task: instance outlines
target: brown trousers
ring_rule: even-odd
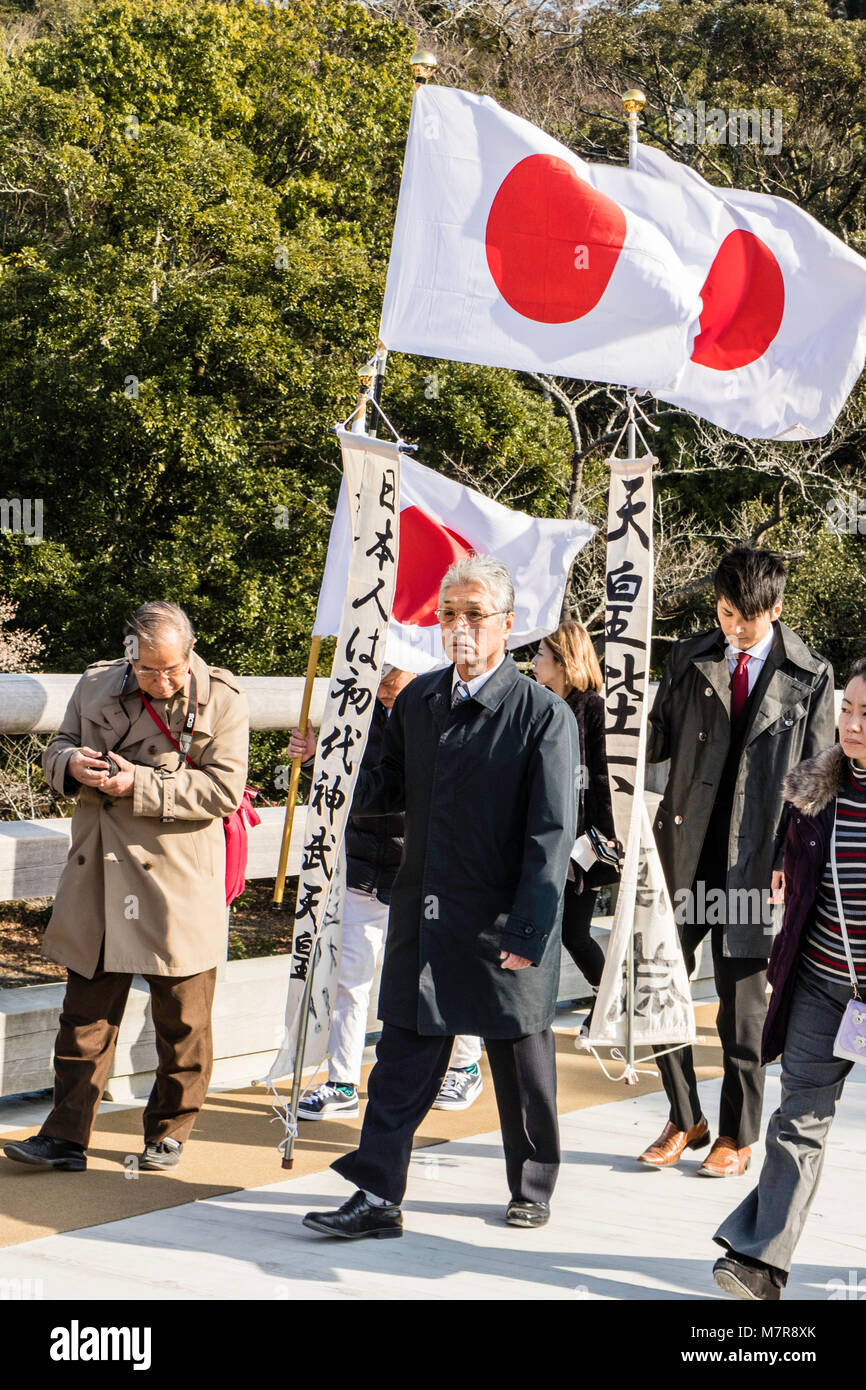
[[[39,1132],[43,1136],[87,1145],[112,1066],[118,1034],[133,975],[103,971],[101,958],[92,980],[70,970],[55,1048],[55,1082],[54,1107]],[[145,1143],[156,1143],[170,1136],[184,1143],[205,1098],[213,1066],[211,1016],[216,976],[216,968],[185,977],[143,976],[149,987],[158,1058],[156,1078],[143,1116]]]

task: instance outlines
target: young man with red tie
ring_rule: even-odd
[[[766,1007],[766,965],[773,939],[780,926],[784,895],[783,854],[786,829],[782,781],[793,765],[834,744],[833,668],[779,620],[787,571],[782,559],[766,551],[738,548],[724,555],[714,577],[719,627],[674,645],[649,718],[648,760],[671,762],[665,793],[654,819],[654,830],[690,975],[700,942],[709,935],[719,1004],[717,1023],[724,1064],[718,1136],[697,1173],[709,1177],[730,1177],[746,1171],[760,1126],[764,1076],[760,1046]],[[712,1136],[699,1101],[692,1049],[686,1046],[659,1057],[658,1065],[670,1104],[670,1118],[659,1138],[638,1157],[640,1162],[660,1168],[677,1163],[686,1148],[706,1148]]]

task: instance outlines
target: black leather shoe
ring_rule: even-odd
[[[765,1301],[780,1301],[783,1275],[772,1267],[753,1260],[746,1261],[730,1251],[726,1256],[719,1258],[712,1269],[716,1284],[727,1293],[744,1300]]]
[[[399,1205],[375,1206],[370,1204],[362,1191],[358,1190],[335,1212],[310,1212],[303,1219],[303,1225],[318,1232],[347,1239],[359,1239],[367,1237],[384,1238],[400,1238],[403,1233],[402,1213]]]
[[[507,1207],[506,1220],[508,1224],[521,1227],[531,1228],[543,1226],[548,1223],[550,1216],[550,1208],[548,1203],[543,1203],[512,1199]]]
[[[25,1140],[11,1141],[4,1145],[4,1153],[9,1159],[43,1169],[55,1169],[69,1171],[84,1171],[88,1165],[84,1149],[79,1145],[74,1143],[37,1135]]]

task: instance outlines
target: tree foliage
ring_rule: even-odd
[[[71,670],[117,650],[121,618],[145,597],[167,597],[189,608],[208,658],[249,674],[302,673],[340,471],[330,426],[352,410],[359,366],[374,348],[411,99],[407,60],[417,42],[438,49],[443,81],[487,92],[588,157],[625,161],[621,91],[637,84],[648,94],[642,136],[692,163],[711,181],[791,196],[858,250],[866,252],[865,23],[849,8],[808,0],[605,0],[588,7],[551,3],[295,0],[289,5],[209,0],[0,0],[0,496],[44,499],[44,540],[0,533],[0,591],[18,603],[21,626],[42,631],[47,668]],[[793,557],[790,603],[805,631],[820,612],[818,644],[841,663],[858,649],[852,598],[865,573],[861,535],[828,533],[823,515],[834,493],[857,487],[866,431],[866,395],[861,381],[832,436],[810,445],[750,445],[669,408],[656,412],[658,457],[658,635],[667,640],[712,616],[709,575],[723,546],[756,537]],[[621,394],[606,387],[392,354],[384,402],[406,438],[420,440],[422,460],[532,513],[604,518],[607,452],[621,422]],[[781,108],[786,135],[775,157],[758,147],[672,146],[673,111],[696,103]],[[570,598],[598,633],[603,547],[594,544],[576,566]]]

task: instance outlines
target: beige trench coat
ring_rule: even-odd
[[[248,751],[248,701],[230,671],[208,667],[193,651],[190,662],[197,681],[197,716],[189,754],[198,769],[178,765],[179,753],[153,722],[141,700],[133,673],[120,699],[126,661],[97,662],[85,671],[74,691],[60,730],[45,750],[43,768],[47,780],[57,792],[78,795],[71,828],[71,846],[43,943],[44,955],[86,977],[94,977],[104,936],[105,971],[182,977],[210,969],[224,959],[226,946],[225,857],[223,818],[239,807],[246,783]],[[79,746],[118,751],[136,765],[133,795],[116,799],[66,776],[69,755]],[[187,705],[183,690],[167,700],[150,701],[164,722],[179,739]]]

